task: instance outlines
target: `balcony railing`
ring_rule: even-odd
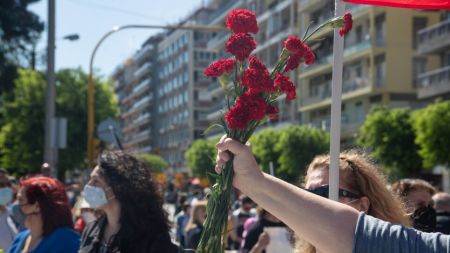
[[[207,42],[207,46],[208,50],[217,50],[223,46],[228,38],[230,34],[230,32],[220,32],[216,34],[217,35]]]
[[[429,97],[438,96],[446,93],[450,93],[450,66],[446,66],[439,69],[424,73],[418,76],[418,98],[420,99]]]
[[[135,103],[133,104],[132,108],[135,109],[140,107],[148,103],[151,99],[149,96],[145,96],[147,97],[144,97]]]
[[[224,18],[231,8],[235,7],[233,6],[242,0],[226,0],[228,1],[224,1],[223,0],[224,4],[214,11],[214,12],[210,14],[206,23],[209,24],[219,17],[223,16]]]
[[[137,86],[133,88],[133,93],[139,93],[144,90],[144,89],[149,87],[150,81],[149,79],[146,79],[143,81]]]
[[[344,52],[343,54],[344,58],[363,51],[370,48],[372,43],[368,40],[366,40],[362,41],[362,42],[348,46],[344,48]],[[313,69],[324,64],[331,64],[333,60],[333,55],[331,51],[328,55],[325,52],[323,56],[317,56],[317,60],[315,64],[311,65],[304,65],[305,72]]]
[[[135,74],[135,77],[139,78],[149,70],[151,66],[151,63],[147,62],[146,63],[142,65],[139,69],[135,71],[134,76]]]
[[[450,20],[446,20],[430,27],[418,31],[418,52],[422,54],[435,53],[441,51],[445,49],[450,48]]]

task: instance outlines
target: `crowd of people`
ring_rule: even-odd
[[[389,184],[379,168],[365,155],[356,151],[343,152],[340,156],[339,198],[337,202],[328,200],[330,156],[326,155],[317,156],[308,167],[302,185],[295,186],[261,172],[249,147],[230,139],[223,138],[217,145],[218,149],[216,171],[220,173],[223,164],[228,161],[230,152],[234,154],[234,166],[235,170],[233,204],[229,211],[227,248],[230,252],[251,253],[294,252],[298,253],[337,252],[450,252],[450,194],[439,191],[428,182],[420,179],[405,179]],[[67,186],[48,175],[38,175],[15,181],[5,170],[0,170],[0,248],[9,253],[29,252],[34,253],[68,253],[159,252],[194,252],[200,240],[205,219],[209,190],[191,183],[177,190],[170,182],[163,193],[152,176],[150,168],[133,156],[119,151],[112,151],[101,154],[88,182],[82,187],[78,185]],[[171,217],[164,207],[164,203],[175,206]]]

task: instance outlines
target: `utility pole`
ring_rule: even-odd
[[[57,149],[55,143],[52,143],[52,140],[55,139],[55,131],[57,130],[52,128],[52,121],[55,116],[55,99],[56,95],[55,80],[55,15],[55,0],[48,0],[48,29],[47,52],[47,85],[45,107],[45,130],[44,163],[49,163],[51,170],[51,175],[57,177],[57,166],[56,155]]]

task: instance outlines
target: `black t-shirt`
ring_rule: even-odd
[[[245,242],[243,248],[243,252],[246,253],[250,251],[258,241],[259,237],[264,231],[264,227],[286,227],[286,225],[285,224],[281,222],[277,223],[271,222],[264,219],[263,220],[259,220],[251,226],[245,238]],[[265,251],[262,252],[265,253]]]

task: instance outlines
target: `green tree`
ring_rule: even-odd
[[[360,130],[360,134],[357,143],[362,146],[372,151],[371,155],[376,159],[380,161],[388,174],[395,177],[407,177],[421,172],[421,158],[418,154],[419,147],[414,143],[415,135],[411,123],[411,114],[410,110],[401,108],[393,109],[383,106],[377,106],[372,109],[368,115]]]
[[[14,79],[17,78],[17,65],[28,60],[28,53],[31,57],[30,49],[33,48],[40,35],[44,27],[38,16],[30,11],[27,7],[31,4],[40,1],[38,0],[23,0],[19,1],[15,0],[2,0],[0,3],[0,96],[4,93],[12,90]]]
[[[275,169],[279,167],[278,161],[280,154],[279,150],[275,150],[275,147],[279,140],[281,134],[280,130],[269,129],[265,129],[253,135],[250,139],[251,147],[254,154],[258,163],[262,168],[265,172],[269,172],[269,165],[272,161]]]
[[[19,70],[19,77],[16,81],[12,96],[4,101],[1,112],[4,122],[0,131],[0,165],[20,175],[26,173],[38,171],[42,162],[44,135],[44,121],[45,117],[44,110],[45,94],[44,94],[46,83],[44,74],[28,70]],[[87,76],[81,69],[60,70],[56,75],[57,84],[56,117],[66,117],[68,122],[67,137],[67,148],[59,151],[59,177],[63,176],[66,170],[85,167],[84,161],[86,156],[86,126],[87,108],[86,104]],[[95,96],[95,110],[96,124],[109,117],[113,117],[117,114],[118,110],[112,90],[112,84],[97,79],[93,81],[96,89]]]
[[[214,173],[215,161],[216,153],[215,142],[210,141],[202,139],[194,141],[190,148],[185,152],[185,160],[186,160],[192,176],[198,176],[204,178],[208,177],[208,172]]]
[[[44,105],[45,78],[41,73],[23,70],[19,70],[19,77],[15,82],[15,87],[9,100],[3,102],[3,106],[1,109],[1,117],[3,120],[0,132],[0,166],[6,168],[18,174],[23,174],[31,172],[35,172],[39,169],[42,162],[42,153],[44,138]]]
[[[168,167],[169,166],[167,162],[161,156],[153,154],[142,154],[137,157],[143,162],[150,168],[152,172],[157,173],[161,173],[165,171]]]
[[[281,134],[278,142],[275,147],[275,150],[280,153],[278,161],[279,167],[276,171],[276,176],[291,183],[296,183],[308,165],[316,155],[327,153],[329,149],[329,135],[326,133],[318,129],[304,126],[292,126],[281,131]]]
[[[425,168],[430,168],[436,165],[444,165],[449,166],[450,162],[450,100],[438,101],[420,110],[413,114],[413,126],[416,133],[416,137],[415,141],[420,147],[419,153],[423,159],[423,164]]]

